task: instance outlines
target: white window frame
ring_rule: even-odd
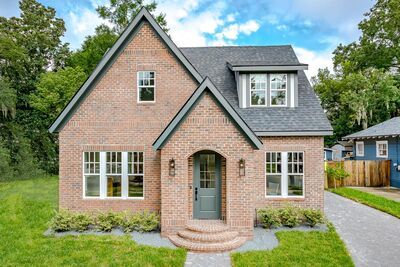
[[[85,164],[97,164],[97,163],[90,161],[90,153],[95,153],[99,151],[84,151],[82,155],[82,163],[83,181],[83,194],[84,198],[90,198],[88,199],[99,198],[101,195],[101,156],[99,153],[99,161],[100,159],[99,166],[99,172],[97,173],[85,172],[86,168]],[[99,196],[86,196],[86,176],[91,176],[94,175],[98,175],[99,177]],[[87,163],[85,160],[85,154],[86,152],[89,153],[89,160]]]
[[[249,97],[250,107],[265,107],[267,106],[268,90],[268,78],[267,74],[263,73],[253,73],[255,74],[250,74],[249,81],[249,90],[250,94]],[[254,91],[264,91],[265,95],[265,104],[263,105],[256,105],[252,104],[252,92]],[[251,81],[253,76],[265,76],[265,89],[252,89],[251,86]]]
[[[357,141],[356,144],[356,156],[363,157],[364,157],[365,152],[365,148],[364,143],[363,141]],[[363,146],[362,147],[362,154],[359,149],[359,145]]]
[[[82,170],[83,176],[82,185],[83,199],[91,199],[114,200],[145,200],[145,186],[146,182],[145,181],[145,155],[144,151],[84,151],[82,154],[82,165],[83,169]],[[121,197],[107,197],[107,184],[106,161],[106,152],[122,152],[122,164],[121,193]],[[128,188],[129,184],[128,175],[128,152],[139,152],[143,153],[143,197],[128,197]],[[84,157],[85,152],[100,152],[100,197],[94,196],[86,196],[86,192],[85,175],[86,175],[84,165],[85,164]]]
[[[283,178],[284,172],[283,167],[284,169],[283,162],[283,152],[277,151],[268,151],[266,152],[265,153],[265,158],[264,163],[265,173],[264,177],[265,185],[265,196],[269,198],[274,198],[278,197],[279,198],[283,196],[284,187]],[[281,195],[267,195],[267,175],[280,175],[281,177],[281,187],[280,192],[281,190]],[[267,154],[269,153],[280,153],[281,155],[281,159],[280,163],[281,167],[281,172],[277,173],[267,172]],[[273,162],[271,163],[277,164],[277,161]]]
[[[146,70],[148,71],[138,71],[137,74],[137,103],[155,103],[156,101],[156,72],[151,70]],[[139,74],[146,72],[153,72],[154,74],[154,79],[153,77],[154,83],[154,85],[146,85],[140,86],[139,83]],[[154,94],[154,100],[150,101],[144,101],[140,100],[140,90],[142,87],[149,88],[149,87],[153,88]]]
[[[376,157],[379,158],[388,158],[389,149],[388,145],[388,141],[387,140],[383,140],[381,141],[376,141]],[[383,155],[379,155],[379,145],[386,145],[386,155],[382,156]]]
[[[287,107],[288,105],[288,74],[286,73],[273,73],[268,75],[270,75],[269,82],[270,80],[269,85],[270,90],[269,97],[269,106],[272,107]],[[272,79],[274,76],[278,76],[280,75],[285,75],[286,77],[285,86],[286,84],[285,89],[273,89],[272,87],[272,83],[273,83]],[[274,91],[278,91],[276,92],[283,91],[285,92],[285,105],[273,105],[272,102],[272,92]]]
[[[265,158],[264,159],[264,188],[265,192],[264,194],[266,199],[274,199],[278,198],[279,199],[283,198],[288,199],[303,199],[305,198],[305,194],[306,188],[305,188],[306,166],[306,155],[304,151],[287,151],[283,152],[279,151],[268,151],[264,153]],[[288,195],[288,179],[289,175],[288,170],[288,153],[303,153],[303,177],[302,182],[303,190],[303,194],[298,196],[292,196]],[[281,183],[282,187],[281,190],[281,195],[276,196],[268,195],[267,194],[267,181],[266,176],[272,174],[267,173],[266,168],[267,153],[269,153],[270,152],[280,152],[281,154],[281,174],[282,172],[281,179]],[[297,174],[291,174],[294,175],[299,175]]]
[[[305,155],[303,151],[288,151],[287,154],[286,162],[287,170],[287,174],[286,181],[287,179],[286,190],[286,196],[290,198],[304,198],[305,194],[304,195],[305,191],[304,187],[305,183],[304,181],[305,177]],[[302,165],[303,167],[303,171],[302,173],[298,172],[297,173],[293,172],[293,168],[291,173],[289,173],[288,168],[288,163],[289,165],[288,158],[288,153],[298,153],[296,154],[302,153],[303,157]],[[289,182],[288,184],[289,175],[293,175],[302,176],[302,195],[288,195],[288,190],[289,190],[288,186]],[[292,164],[297,164],[299,167],[300,163],[298,162],[293,162],[293,158],[292,160]]]

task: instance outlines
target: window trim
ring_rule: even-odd
[[[82,156],[82,165],[83,181],[82,188],[83,193],[83,197],[89,199],[97,199],[101,197],[101,156],[99,151],[83,151]],[[94,174],[86,173],[85,170],[85,154],[86,152],[91,153],[99,152],[99,172],[98,174]],[[88,175],[98,175],[99,177],[99,196],[86,196],[86,176]]]
[[[269,75],[269,106],[272,107],[288,107],[288,74],[286,73],[272,73],[270,74]],[[272,89],[272,77],[275,75],[286,75],[286,88],[284,89]],[[285,105],[273,105],[272,102],[272,91],[285,91]]]
[[[283,196],[284,192],[284,187],[283,178],[284,174],[283,157],[283,153],[285,152],[277,151],[265,151],[265,158],[264,163],[265,173],[264,177],[265,185],[265,196],[271,198],[280,198]],[[267,195],[267,175],[280,175],[281,177],[281,194],[279,195]],[[281,169],[280,173],[267,173],[267,154],[270,153],[280,153],[281,155],[281,162],[280,160]],[[273,163],[277,165],[277,161]]]
[[[356,141],[356,156],[360,157],[364,157],[365,153],[365,146],[363,141]],[[358,150],[358,145],[362,145],[362,149],[363,147],[362,152],[364,153],[360,153],[359,148]]]
[[[145,178],[146,169],[145,158],[145,152],[137,150],[121,151],[114,150],[104,151],[95,151],[87,150],[82,152],[82,172],[83,176],[82,185],[82,198],[85,200],[131,200],[145,200],[146,185]],[[127,193],[128,193],[128,185],[124,186],[128,181],[127,167],[128,165],[128,152],[139,152],[143,153],[143,197],[129,197]],[[121,197],[107,197],[107,188],[106,181],[107,183],[106,164],[106,152],[122,152],[122,164]],[[86,196],[85,174],[84,163],[84,152],[100,152],[100,196]]]
[[[248,82],[249,88],[249,101],[250,107],[266,107],[268,106],[267,102],[268,94],[268,74],[266,73],[251,73],[249,76],[249,84]],[[252,76],[256,76],[254,75],[264,75],[266,79],[266,81],[265,85],[266,85],[265,89],[256,89],[252,90],[251,87],[251,80]],[[252,102],[252,91],[265,91],[265,104],[263,105],[253,105]]]
[[[264,156],[264,193],[265,199],[305,199],[305,194],[306,190],[305,185],[306,185],[305,181],[306,173],[306,155],[305,151],[299,151],[295,150],[297,151],[265,151]],[[270,152],[280,152],[282,157],[281,166],[281,181],[282,187],[280,196],[273,196],[267,195],[267,191],[266,176],[267,174],[266,169],[266,165],[267,153],[269,153]],[[302,182],[303,190],[303,194],[298,196],[292,196],[288,195],[288,179],[289,175],[288,170],[288,153],[303,153],[303,178]]]
[[[152,70],[140,70],[142,71],[137,71],[137,103],[143,104],[150,103],[155,103],[156,101],[156,71]],[[142,72],[153,72],[154,74],[154,85],[152,86],[139,86],[139,73],[141,73]],[[142,87],[153,87],[154,91],[154,100],[152,101],[141,101],[140,98],[140,88]]]
[[[379,158],[388,158],[389,150],[388,141],[386,140],[379,140],[381,141],[376,141],[376,157]],[[384,156],[379,155],[379,145],[381,144],[385,144],[386,146],[386,155]]]

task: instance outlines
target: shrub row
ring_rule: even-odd
[[[82,232],[90,229],[94,229],[99,231],[108,232],[117,227],[123,228],[125,232],[139,231],[140,232],[149,232],[158,229],[160,219],[158,214],[154,212],[144,212],[132,213],[122,212],[118,213],[116,212],[94,213],[77,213],[66,210],[59,210],[50,222],[50,228],[57,232],[72,231],[77,231]]]
[[[269,228],[282,226],[286,226],[291,228],[296,226],[300,224],[306,224],[312,227],[319,223],[324,223],[324,217],[322,211],[314,209],[306,209],[295,207],[289,205],[282,208],[267,208],[258,210],[257,213],[264,228]]]

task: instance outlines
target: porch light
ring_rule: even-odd
[[[169,176],[175,176],[175,161],[173,158],[169,160]]]
[[[239,161],[239,176],[245,176],[245,161],[242,157]]]

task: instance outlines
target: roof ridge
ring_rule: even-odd
[[[218,46],[196,46],[182,47],[178,47],[179,49],[196,48],[238,48],[253,47],[257,48],[268,47],[292,47],[292,45],[290,44],[286,44],[284,45],[238,45]]]

